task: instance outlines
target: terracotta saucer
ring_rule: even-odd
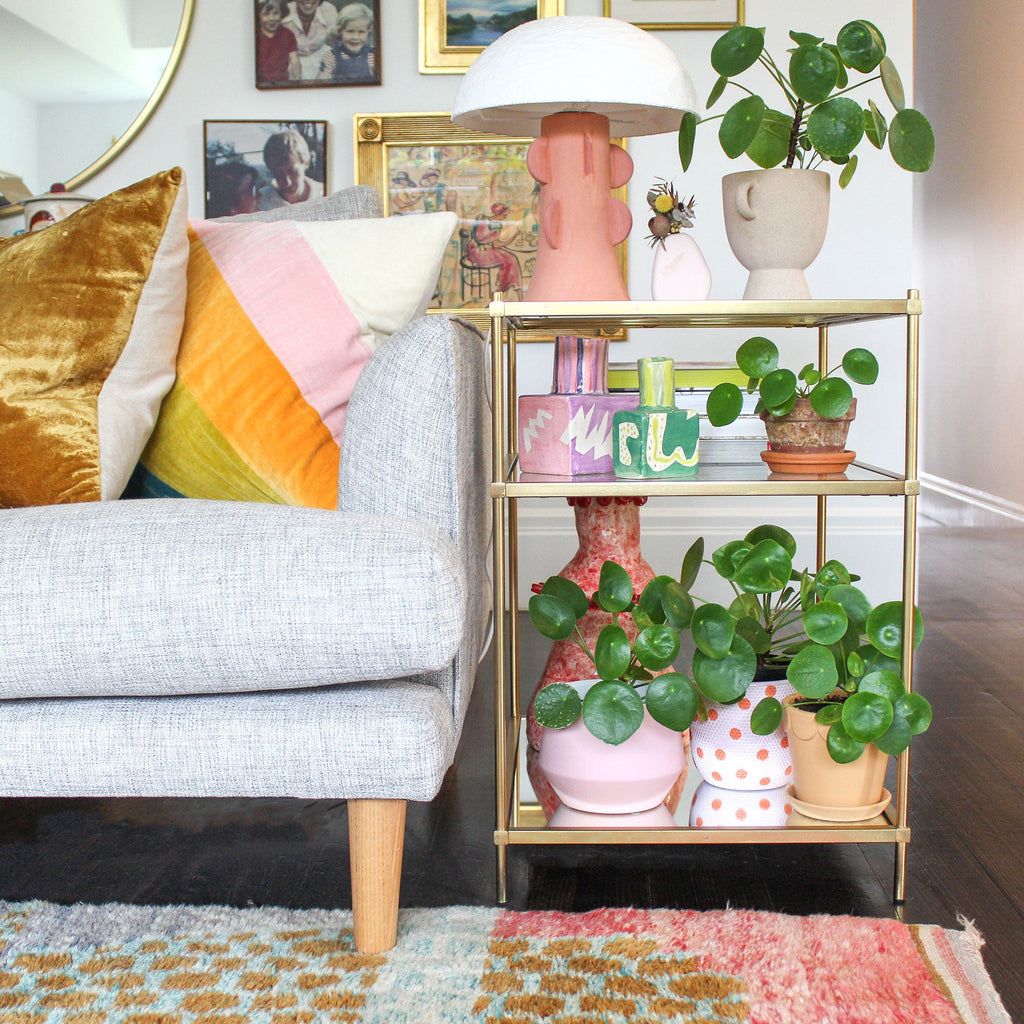
[[[856,458],[856,453],[852,451],[813,453],[809,454],[782,452],[763,450],[759,455],[772,471],[784,473],[821,474],[841,473]]]
[[[838,822],[853,822],[871,819],[880,814],[891,801],[892,795],[888,790],[883,788],[881,800],[873,804],[854,807],[833,807],[816,805],[796,798],[794,794],[794,788],[791,784],[787,789],[787,793],[794,808],[807,817],[819,820]]]

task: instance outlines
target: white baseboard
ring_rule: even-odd
[[[920,473],[922,492],[920,506],[921,514],[943,525],[1000,525],[999,521],[993,522],[993,517],[1000,517],[1003,521],[1001,525],[1009,525],[1005,520],[1024,524],[1024,507],[999,497],[926,473]]]
[[[803,498],[705,498],[685,500],[664,498],[650,500],[640,511],[642,552],[655,571],[677,577],[684,553],[696,537],[704,536],[706,554],[729,540],[740,537],[756,525],[769,522],[786,528],[798,540],[798,565],[814,564],[816,502]],[[832,498],[828,507],[828,554],[843,561],[850,570],[865,576],[865,588],[875,601],[898,596],[902,578],[902,551],[903,503],[896,499]],[[531,586],[558,572],[576,552],[578,546],[573,514],[566,502],[551,499],[519,502],[519,602],[523,609],[528,601]],[[702,591],[701,596],[717,600],[723,596]]]

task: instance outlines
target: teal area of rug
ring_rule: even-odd
[[[617,909],[571,914],[460,907],[401,911],[396,949],[382,955],[361,955],[353,947],[350,912],[203,907],[61,906],[43,903],[0,904],[0,1024],[316,1024],[448,1024],[454,1022],[525,1024],[652,1024],[661,1020],[683,1024],[777,1024],[1010,1024],[980,960],[981,939],[969,924],[963,931],[903,924],[894,920],[823,916],[801,917],[735,910],[709,912]],[[843,964],[858,963],[856,975]]]

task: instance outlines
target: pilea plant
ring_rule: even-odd
[[[759,393],[755,413],[767,412],[775,416],[783,416],[792,410],[798,398],[807,396],[814,411],[824,418],[833,419],[845,415],[853,402],[853,392],[849,381],[838,375],[841,370],[855,384],[872,385],[877,379],[879,369],[876,357],[866,348],[854,348],[847,351],[839,365],[822,372],[810,362],[797,371],[779,367],[779,349],[770,339],[758,336],[747,339],[736,351],[736,364],[748,378],[747,393]],[[743,396],[739,387],[730,381],[715,385],[708,397],[706,410],[709,421],[717,427],[734,422],[742,411]]]
[[[879,150],[886,146],[898,167],[919,173],[928,170],[934,158],[934,136],[929,122],[921,112],[906,106],[904,89],[881,32],[870,22],[860,18],[845,25],[831,44],[820,36],[792,30],[789,34],[793,43],[786,72],[765,47],[765,29],[736,25],[715,41],[710,63],[719,76],[705,104],[710,109],[730,86],[746,94],[721,115],[705,118],[706,122],[720,119],[718,137],[723,150],[731,160],[745,154],[759,167],[812,168],[826,162],[843,166],[838,183],[844,189],[856,170],[858,158],[854,151],[864,137]],[[758,64],[780,89],[786,110],[777,109],[747,86],[734,79]],[[851,91],[878,80],[896,113],[888,123],[873,99],[865,107],[846,94]],[[679,135],[679,152],[683,170],[690,168],[699,118],[691,112],[682,117]],[[866,77],[851,83],[851,71]]]
[[[596,606],[612,614],[612,622],[601,630],[591,651],[577,625],[591,606],[591,600],[577,584],[557,575],[549,578],[529,602],[529,617],[540,633],[551,640],[572,640],[587,654],[600,681],[581,698],[576,689],[567,683],[552,683],[539,690],[534,699],[534,714],[539,723],[548,728],[567,728],[581,718],[588,731],[607,744],[619,745],[635,733],[643,721],[645,705],[654,721],[680,733],[692,724],[700,701],[692,682],[683,674],[667,670],[680,651],[679,631],[688,625],[691,602],[678,583],[663,575],[652,580],[637,599],[629,572],[615,561],[604,561],[593,600]],[[636,631],[632,640],[618,618],[622,615],[631,619]]]
[[[774,525],[763,525],[713,551],[710,563],[736,594],[729,606],[696,600],[689,627],[696,648],[691,671],[702,694],[725,704],[742,698],[759,664],[784,665],[786,677],[797,691],[796,704],[815,710],[817,720],[829,726],[827,745],[831,758],[839,764],[856,760],[870,741],[887,754],[898,754],[931,724],[931,707],[921,694],[907,692],[902,672],[903,603],[895,600],[874,606],[854,583],[858,579],[838,560],[829,560],[815,571],[793,569],[797,543],[788,531]],[[776,697],[766,697],[754,709],[750,726],[757,734],[770,735],[782,721],[782,706]],[[703,560],[704,541],[700,537],[685,554],[680,587],[688,593]],[[924,630],[919,610],[913,609],[913,647],[919,644]]]

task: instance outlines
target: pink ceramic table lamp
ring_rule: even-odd
[[[534,138],[526,158],[529,172],[540,184],[540,232],[535,266],[525,298],[529,301],[628,300],[614,246],[626,238],[632,224],[629,209],[609,193],[627,183],[633,171],[632,160],[622,148],[611,144],[609,138],[677,132],[683,111],[698,111],[692,80],[669,47],[649,33],[611,17],[561,16],[530,21],[504,34],[481,53],[468,70],[455,102],[451,120],[464,127],[487,133]]]

